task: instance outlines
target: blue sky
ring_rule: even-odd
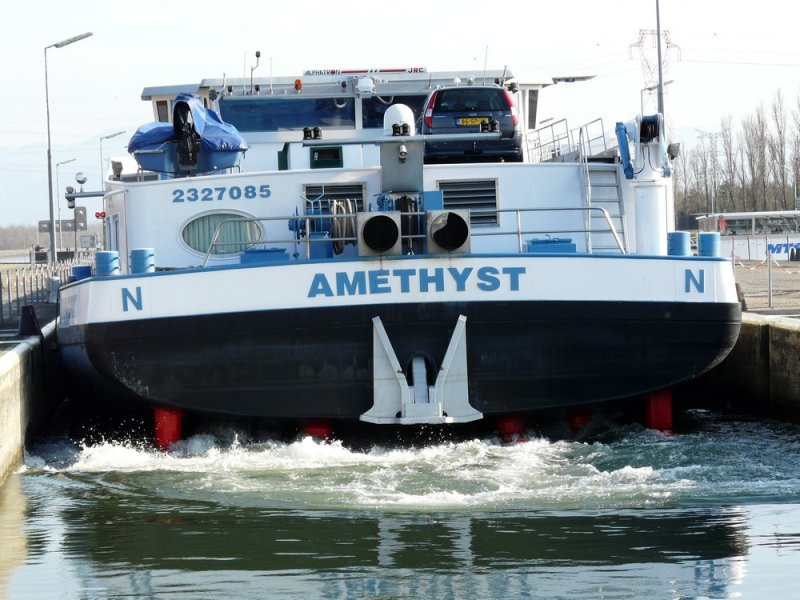
[[[0,225],[31,224],[47,218],[46,123],[44,79],[44,47],[89,30],[94,36],[48,53],[53,163],[77,159],[58,168],[59,188],[73,183],[76,170],[88,175],[87,190],[99,187],[100,137],[125,129],[126,134],[102,142],[104,158],[121,153],[136,127],[153,119],[150,106],[139,98],[143,87],[198,82],[203,78],[248,75],[256,49],[263,55],[257,75],[267,76],[270,57],[275,75],[297,75],[308,68],[401,67],[422,66],[430,70],[482,68],[487,55],[490,68],[510,67],[521,81],[561,75],[597,75],[591,82],[554,86],[543,91],[539,118],[569,116],[571,126],[603,116],[606,129],[639,113],[641,89],[648,85],[637,45],[641,30],[655,30],[655,0],[567,0],[557,3],[534,0],[493,3],[464,0],[457,3],[408,0],[394,4],[344,0],[333,2],[297,0],[288,3],[242,0],[232,3],[147,0],[123,4],[97,0],[30,0],[5,7],[0,32],[1,71],[5,85],[0,114],[0,180],[3,186]],[[800,74],[800,43],[794,16],[786,13],[787,1],[762,0],[755,5],[718,0],[661,0],[661,25],[676,47],[668,52],[666,113],[675,141],[691,142],[692,131],[718,131],[721,117],[729,114],[738,119],[771,100],[780,87],[790,108],[796,107]],[[647,95],[646,112],[654,111],[656,97]],[[652,59],[655,51],[646,36],[644,47]]]

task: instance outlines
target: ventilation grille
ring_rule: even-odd
[[[439,181],[438,186],[443,195],[443,208],[448,209],[466,209],[470,211],[470,221],[472,225],[485,224],[497,224],[497,203],[496,180],[469,180],[465,181]]]
[[[308,185],[304,186],[304,195],[310,201],[315,200],[321,197],[327,200],[340,200],[349,199],[355,201],[359,211],[364,211],[364,186],[360,183],[355,184],[342,184]]]

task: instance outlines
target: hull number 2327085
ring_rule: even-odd
[[[258,186],[253,185],[241,186],[229,186],[194,188],[179,188],[172,191],[172,203],[203,201],[251,199],[260,198],[269,198],[271,195],[270,185],[263,184]]]

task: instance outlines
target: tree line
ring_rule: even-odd
[[[777,90],[768,108],[762,105],[736,125],[731,116],[722,117],[719,132],[698,132],[699,142],[695,147],[681,153],[673,164],[677,227],[681,229],[697,229],[696,215],[716,212],[732,212],[794,210],[798,171],[800,171],[800,94],[792,107],[788,108],[782,92]]]
[[[39,235],[37,226],[31,225],[12,225],[10,226],[0,226],[0,250],[26,250],[39,243],[43,243],[47,236],[44,234]]]
[[[39,233],[36,225],[18,225],[0,226],[0,251],[7,250],[27,250],[38,245],[45,247],[49,247],[49,233]],[[70,247],[74,246],[74,232],[63,233],[63,243],[65,247]],[[98,223],[89,223],[86,233],[94,233],[99,236],[102,234],[101,225]],[[57,233],[57,243],[59,241]]]

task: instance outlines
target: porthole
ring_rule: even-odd
[[[249,220],[242,214],[226,212],[215,212],[200,216],[188,222],[183,228],[181,234],[182,240],[189,248],[204,254],[210,251],[210,255],[230,255],[242,252],[248,247],[260,240],[262,233],[261,227],[255,222]]]

